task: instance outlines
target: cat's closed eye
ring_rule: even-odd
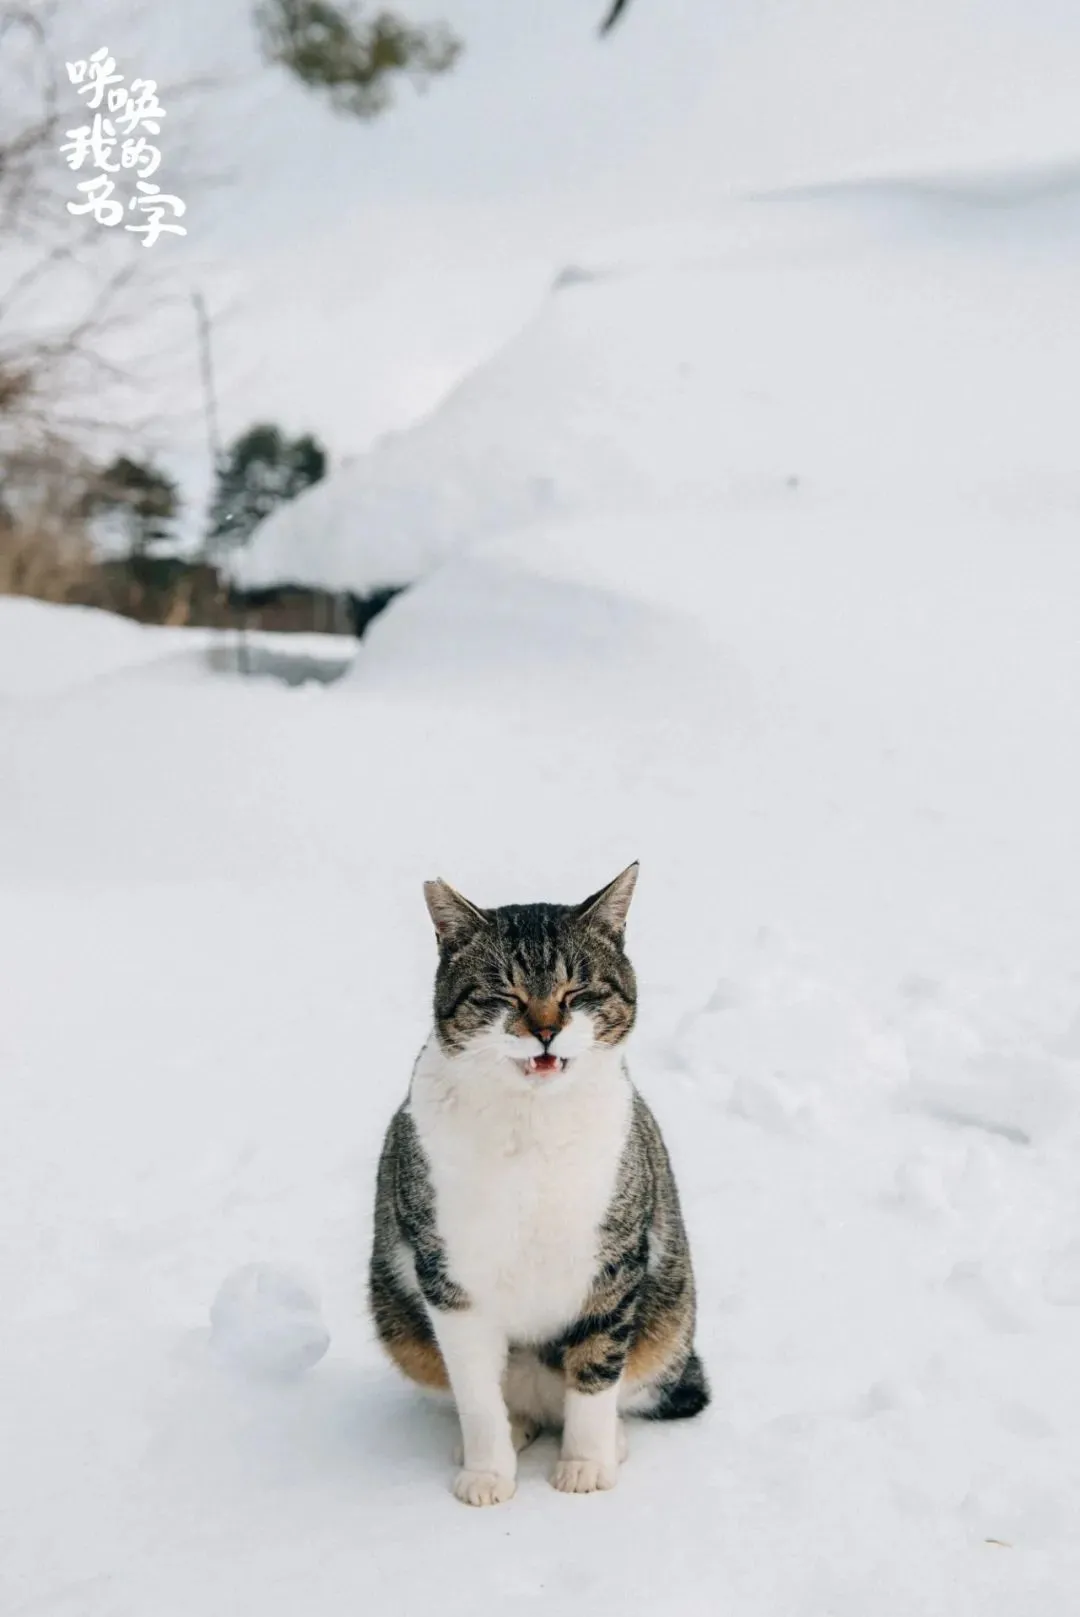
[[[468,997],[469,1002],[478,1009],[486,1011],[497,1011],[503,1009],[517,1009],[520,1002],[513,995],[488,992],[473,992]]]

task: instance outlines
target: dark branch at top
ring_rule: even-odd
[[[613,4],[601,26],[600,31],[601,35],[607,34],[615,25],[626,7],[628,0],[614,0]]]

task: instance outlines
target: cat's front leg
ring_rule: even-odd
[[[640,1277],[639,1265],[625,1260],[617,1269],[609,1289],[594,1291],[587,1314],[575,1324],[561,1356],[565,1386],[563,1435],[560,1459],[551,1480],[554,1488],[567,1493],[586,1493],[615,1488],[625,1451],[625,1435],[619,1419],[618,1402],[638,1300]]]
[[[619,1388],[618,1380],[599,1390],[588,1390],[569,1381],[566,1389],[564,1425],[560,1459],[552,1476],[552,1485],[562,1492],[583,1493],[614,1488],[618,1480],[620,1462],[625,1452],[625,1440],[621,1431],[617,1405]]]
[[[470,1308],[450,1311],[431,1310],[433,1325],[450,1382],[461,1427],[463,1462],[452,1489],[459,1500],[478,1507],[506,1502],[515,1492],[517,1458],[501,1384],[508,1351],[506,1334]]]
[[[640,1292],[645,1246],[641,1241],[634,1250],[608,1257],[602,1281],[591,1294],[586,1311],[562,1340],[561,1366],[565,1384],[563,1436],[560,1459],[551,1479],[554,1487],[563,1492],[584,1493],[615,1488],[626,1451],[625,1434],[618,1412],[618,1399],[627,1361]]]

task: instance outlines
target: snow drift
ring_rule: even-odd
[[[462,547],[538,522],[652,507],[660,519],[673,500],[708,507],[718,523],[745,511],[825,501],[904,503],[958,497],[997,509],[1072,508],[1080,492],[1080,474],[1071,471],[1071,413],[1075,407],[1080,335],[1072,316],[1074,255],[1080,240],[1080,186],[1074,168],[866,184],[733,204],[717,225],[612,242],[607,258],[563,276],[530,327],[470,377],[424,422],[386,441],[276,513],[260,528],[241,567],[249,585],[289,581],[359,592],[413,580]]]

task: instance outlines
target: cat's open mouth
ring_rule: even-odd
[[[532,1057],[519,1064],[527,1076],[546,1077],[553,1076],[563,1071],[566,1065],[566,1060],[555,1055],[546,1053],[540,1056]]]

